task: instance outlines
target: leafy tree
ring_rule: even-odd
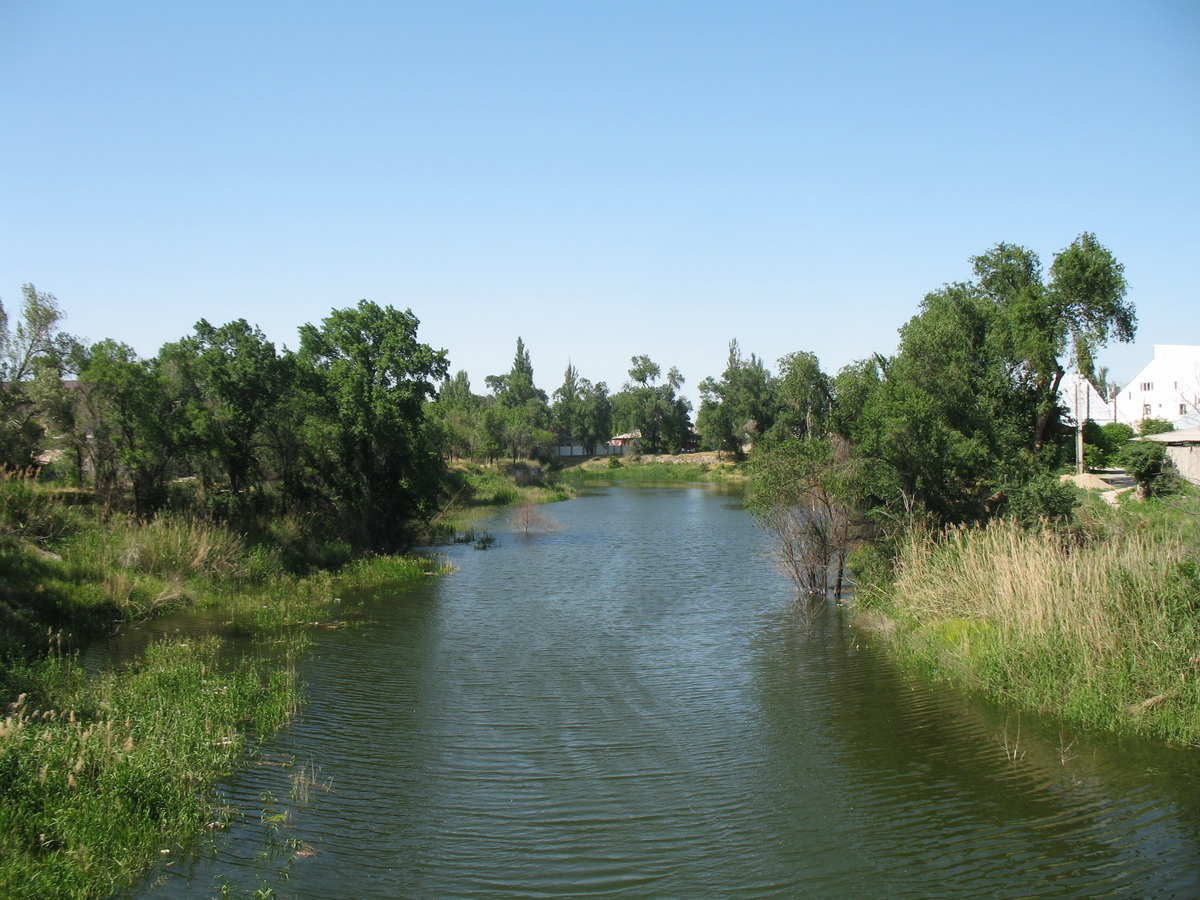
[[[602,382],[594,385],[587,379],[581,377],[573,365],[569,364],[564,374],[564,382],[554,393],[554,404],[552,408],[552,420],[556,432],[578,442],[586,452],[594,454],[597,443],[611,436],[611,409],[606,385]]]
[[[472,393],[468,372],[461,370],[451,378],[445,379],[439,388],[436,401],[430,406],[430,418],[440,424],[442,450],[451,457],[472,457],[486,442],[483,438],[483,403],[481,398]]]
[[[180,386],[176,392],[185,399],[190,442],[201,457],[215,459],[235,497],[262,480],[263,425],[277,409],[286,387],[283,368],[274,346],[257,327],[250,326],[244,318],[216,328],[203,319],[196,324],[193,335],[163,347],[158,356],[160,366],[167,367]]]
[[[773,426],[778,410],[775,381],[762,361],[752,354],[748,360],[743,357],[736,339],[730,342],[727,366],[720,380],[710,377],[700,383],[702,399],[697,419],[697,429],[711,447],[733,454],[739,461],[745,457],[744,447]]]
[[[554,441],[547,395],[534,384],[531,359],[522,339],[518,338],[513,365],[509,372],[503,375],[488,376],[485,380],[494,396],[503,430],[502,445],[508,449],[514,461],[522,457],[532,456],[538,449],[551,445]]]
[[[532,400],[546,406],[548,399],[545,392],[537,388],[534,382],[534,371],[529,353],[520,337],[518,337],[513,365],[509,372],[503,375],[488,376],[484,381],[503,406],[510,407],[524,406]]]
[[[677,393],[685,380],[677,368],[672,367],[664,384],[657,384],[662,369],[646,355],[632,357],[629,373],[631,379],[612,400],[614,430],[624,433],[636,431],[641,435],[637,442],[638,448],[649,453],[676,452],[682,448],[690,433],[691,402]]]
[[[1047,501],[1046,515],[1059,499],[1048,492],[1022,488],[1050,472],[1060,457],[1065,432],[1057,392],[1064,373],[1060,360],[1069,349],[1084,366],[1084,357],[1112,337],[1127,341],[1135,328],[1133,308],[1124,303],[1125,284],[1121,265],[1088,233],[1056,256],[1049,283],[1044,282],[1036,253],[1003,243],[972,260],[977,282],[948,285],[925,296],[919,314],[903,326],[897,355],[875,362],[879,380],[872,386],[862,378],[850,383],[858,393],[852,398],[838,397],[838,403],[856,407],[856,414],[834,409],[835,426],[854,441],[856,453],[893,472],[895,487],[907,508],[924,507],[946,522],[973,521],[1002,512],[1019,491],[1025,502]],[[882,488],[888,479],[874,478]]]
[[[1054,257],[1048,283],[1043,282],[1038,255],[1024,248],[1002,243],[972,261],[980,288],[1002,313],[1005,329],[1005,354],[1014,365],[1009,374],[1014,387],[1028,394],[1034,406],[1031,445],[1037,451],[1055,434],[1061,413],[1057,392],[1065,371],[1060,362],[1071,350],[1071,357],[1085,377],[1093,377],[1093,354],[1112,338],[1128,343],[1136,333],[1136,316],[1132,305],[1124,300],[1127,288],[1122,264],[1088,232]]]
[[[300,384],[306,399],[304,438],[307,458],[346,534],[360,545],[384,550],[404,545],[411,521],[425,519],[432,513],[440,488],[441,460],[428,432],[424,403],[435,391],[433,380],[445,377],[447,370],[446,354],[416,340],[418,321],[411,311],[401,312],[363,299],[356,308],[336,310],[317,327],[308,323],[300,328]]]
[[[1085,449],[1085,460],[1091,469],[1107,468],[1117,464],[1117,456],[1123,447],[1135,434],[1133,428],[1123,423],[1113,422],[1100,426],[1092,420],[1088,420],[1084,423],[1083,430]]]
[[[781,410],[777,425],[788,435],[797,437],[818,436],[825,433],[833,408],[833,392],[831,380],[821,369],[818,358],[810,352],[796,352],[787,355],[779,361],[780,372],[777,390]]]
[[[155,511],[165,500],[165,478],[180,449],[181,422],[180,405],[168,390],[160,371],[153,361],[142,361],[129,345],[105,339],[88,349],[80,367],[81,417],[92,437],[87,446],[98,491],[112,495],[123,477],[127,477],[132,485],[135,515],[146,517]]]
[[[0,303],[0,466],[25,468],[35,464],[44,428],[36,420],[37,411],[32,403],[28,388],[41,361],[46,361],[46,365],[61,370],[73,347],[73,339],[57,330],[63,315],[53,294],[39,292],[32,284],[24,284],[22,290],[23,294],[21,314],[11,331],[8,314]]]
[[[1121,451],[1118,456],[1120,464],[1136,482],[1141,496],[1148,497],[1169,493],[1175,488],[1174,470],[1164,444],[1154,441],[1131,441]]]
[[[848,553],[864,538],[868,524],[861,511],[859,462],[846,441],[838,437],[792,437],[755,451],[751,461],[753,475],[747,496],[747,507],[772,538],[778,565],[801,592],[821,596],[842,594]]]

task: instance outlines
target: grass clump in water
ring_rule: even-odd
[[[245,754],[247,742],[282,727],[300,702],[291,649],[284,651],[282,666],[259,660],[223,661],[217,638],[153,644],[135,666],[91,677],[71,658],[51,656],[7,670],[8,687],[22,687],[0,722],[0,896],[54,898],[99,897],[131,884],[158,854],[175,851],[192,841],[205,825],[220,825],[223,813],[215,804],[213,786]]]

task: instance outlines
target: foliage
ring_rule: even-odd
[[[1132,308],[1124,303],[1125,285],[1122,266],[1087,233],[1055,257],[1049,283],[1044,281],[1037,255],[1023,248],[1002,243],[972,261],[977,281],[945,286],[925,296],[920,313],[903,326],[897,355],[857,365],[838,378],[847,395],[838,394],[833,415],[834,427],[853,444],[857,453],[874,464],[866,472],[880,495],[873,503],[902,502],[906,508],[924,507],[942,522],[974,522],[1002,512],[1006,496],[1055,470],[1066,435],[1057,393],[1064,371],[1059,361],[1065,352],[1090,353],[1111,338],[1131,340],[1136,323]]]
[[[433,379],[444,377],[447,367],[444,351],[435,351],[415,339],[418,321],[410,311],[402,312],[364,300],[356,308],[334,311],[319,328],[310,324],[300,328],[299,375],[303,388],[303,435],[307,462],[322,489],[324,501],[334,510],[343,533],[359,546],[385,550],[405,545],[410,521],[427,519],[433,513],[440,490],[441,460],[425,422],[424,403],[435,391]]]
[[[892,634],[927,667],[989,694],[1089,726],[1141,732],[1191,743],[1200,740],[1200,683],[1195,678],[1195,648],[1200,638],[1200,569],[1194,556],[1195,530],[1190,554],[1177,529],[1121,526],[1111,520],[1083,534],[1051,528],[1023,529],[1011,521],[994,521],[984,528],[953,528],[939,535],[914,535],[899,555],[896,580],[886,605],[900,627]]]
[[[1121,465],[1136,482],[1142,497],[1149,497],[1171,492],[1176,487],[1176,480],[1166,446],[1159,442],[1151,441],[1130,441],[1121,451],[1117,459]]]
[[[554,392],[554,405],[552,409],[553,426],[557,433],[579,443],[586,453],[595,454],[597,444],[612,436],[612,411],[607,386],[604,382],[595,384],[580,375],[573,365],[568,364],[564,374],[564,384]]]
[[[210,458],[216,461],[234,497],[241,498],[250,487],[260,487],[265,471],[266,424],[290,388],[286,361],[280,358],[261,330],[248,324],[244,318],[216,328],[203,319],[196,324],[193,335],[161,349],[158,360],[169,369],[177,384],[175,392],[188,407],[185,413],[187,438],[201,460]]]
[[[140,516],[148,516],[163,503],[169,466],[181,450],[183,417],[181,406],[161,376],[163,370],[153,363],[141,360],[130,346],[111,340],[103,340],[83,353],[79,373],[82,409],[79,424],[93,436],[87,445],[98,492],[111,497],[118,487],[121,473],[127,473],[132,484],[135,513]]]
[[[1123,423],[1113,422],[1098,426],[1093,420],[1088,420],[1084,425],[1085,459],[1090,470],[1116,467],[1118,455],[1123,447],[1134,435],[1133,428]]]
[[[684,382],[682,374],[674,366],[669,370],[665,383],[657,383],[662,374],[660,366],[645,355],[631,357],[630,381],[626,383],[622,391],[612,397],[613,430],[619,433],[638,433],[636,451],[652,454],[678,452],[683,448],[690,434],[691,424],[690,420],[691,402],[678,393]]]
[[[731,453],[737,460],[745,459],[745,445],[754,443],[758,436],[768,431],[774,424],[778,409],[775,381],[762,361],[753,354],[747,360],[743,357],[736,339],[730,342],[727,365],[721,379],[707,378],[699,384],[702,400],[697,419],[697,429],[707,445],[719,451]]]
[[[1169,433],[1175,430],[1174,424],[1167,420],[1154,418],[1145,418],[1139,423],[1138,434],[1143,437],[1158,434]]]
[[[29,392],[30,384],[40,369],[49,368],[60,374],[75,342],[70,336],[59,333],[58,327],[63,315],[53,294],[39,292],[32,284],[24,284],[22,290],[23,295],[21,316],[10,330],[9,316],[0,303],[0,468],[24,469],[36,463],[42,431],[37,421],[36,393]]]
[[[1071,520],[1078,503],[1075,489],[1049,474],[1040,474],[1024,480],[1010,490],[1005,510],[1016,522],[1025,527],[1033,527],[1043,523],[1066,524]]]
[[[801,592],[815,595],[841,597],[848,555],[863,538],[866,525],[855,502],[856,464],[848,445],[842,438],[790,439],[754,456],[753,477],[745,503],[763,528],[771,535],[778,564]]]

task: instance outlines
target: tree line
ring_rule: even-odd
[[[128,488],[135,514],[147,517],[187,490],[207,509],[230,517],[287,508],[334,528],[357,546],[399,547],[440,502],[447,459],[514,460],[548,454],[561,441],[575,442],[588,454],[615,434],[636,434],[636,448],[649,453],[678,452],[694,438],[691,403],[680,394],[684,375],[643,355],[631,358],[628,379],[615,394],[569,365],[552,396],[536,385],[529,351],[519,337],[511,370],[485,379],[486,393],[475,393],[465,370],[450,376],[447,354],[418,341],[415,315],[365,301],[301,328],[298,350],[279,349],[244,318],[218,327],[199,320],[193,331],[147,360],[112,338],[88,345],[59,331],[62,314],[54,297],[26,284],[20,318],[11,327],[0,306],[0,464],[12,470],[36,465],[53,447],[59,473],[112,499]],[[1094,354],[1110,340],[1131,341],[1137,324],[1120,263],[1087,232],[1055,256],[1047,274],[1035,252],[1004,242],[971,260],[975,279],[932,290],[901,330],[898,351],[857,361],[830,376],[813,352],[797,351],[779,360],[777,373],[732,340],[723,373],[703,380],[694,428],[704,446],[750,462],[755,477],[750,502],[765,520],[828,521],[834,547],[885,523],[922,515],[940,523],[975,522],[995,515],[1055,516],[1071,501],[1052,476],[1070,449],[1057,389],[1068,365],[1092,375]]]

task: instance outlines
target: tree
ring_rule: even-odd
[[[522,339],[518,338],[513,365],[509,372],[503,375],[489,376],[485,379],[495,398],[504,432],[502,443],[509,450],[513,460],[533,455],[537,449],[551,445],[555,437],[550,429],[550,410],[545,392],[537,388],[533,381],[533,368],[530,357]]]
[[[855,416],[834,408],[835,426],[854,441],[855,451],[874,463],[869,476],[881,488],[888,479],[879,477],[881,465],[889,470],[907,510],[921,505],[944,522],[976,521],[1005,511],[1007,501],[1019,492],[1026,506],[1040,498],[1059,506],[1053,492],[1024,488],[1042,481],[1061,458],[1065,432],[1057,391],[1065,370],[1059,362],[1069,349],[1081,364],[1111,337],[1129,340],[1135,327],[1133,309],[1124,302],[1125,284],[1121,265],[1088,233],[1056,256],[1049,283],[1044,282],[1037,255],[1023,248],[1003,243],[972,260],[977,282],[950,284],[925,296],[919,314],[903,326],[897,355],[875,361],[878,377],[873,387],[860,378],[855,386],[861,391],[852,401],[838,394],[838,405],[858,406]]]
[[[727,366],[720,380],[710,377],[700,383],[702,399],[696,427],[711,447],[730,453],[740,460],[745,457],[745,445],[772,428],[778,411],[775,381],[762,361],[752,353],[748,361],[742,355],[736,339],[730,342]]]
[[[554,427],[558,433],[578,442],[587,453],[594,454],[597,443],[608,438],[612,434],[611,410],[606,383],[593,384],[586,378],[581,377],[573,365],[569,364],[564,374],[564,382],[554,393],[554,405],[552,409],[552,419]]]
[[[430,417],[441,426],[441,442],[444,452],[451,457],[462,457],[473,456],[487,442],[482,440],[482,399],[473,394],[467,371],[461,370],[452,377],[445,379],[439,388],[436,400],[430,407]]]
[[[264,423],[273,415],[281,400],[287,383],[275,347],[258,328],[241,319],[216,328],[203,319],[196,324],[193,335],[161,349],[158,360],[179,384],[178,392],[184,399],[191,446],[202,459],[215,459],[236,499],[261,480],[263,469],[261,456]]]
[[[861,482],[858,463],[847,442],[837,436],[820,438],[792,438],[755,452],[751,462],[753,473],[746,506],[772,538],[777,563],[801,592],[822,597],[832,593],[836,599],[842,595],[848,553],[862,537],[867,521],[862,517],[856,492]]]
[[[57,330],[63,315],[53,294],[38,292],[31,283],[22,286],[23,295],[21,315],[10,332],[8,315],[0,303],[0,467],[25,468],[35,464],[44,428],[37,422],[37,411],[28,391],[29,383],[42,360],[48,366],[61,371],[75,340]]]
[[[1136,482],[1140,497],[1146,498],[1171,492],[1176,486],[1175,472],[1165,445],[1158,441],[1131,441],[1122,448],[1118,455],[1118,460],[1121,465]]]
[[[656,383],[661,374],[661,368],[646,355],[632,357],[629,373],[631,379],[612,400],[614,430],[640,433],[637,443],[638,448],[649,453],[676,452],[682,448],[690,433],[691,402],[677,393],[685,380],[677,368],[670,368],[665,384]]]
[[[356,308],[336,310],[317,327],[307,323],[300,330],[299,365],[307,406],[303,432],[308,462],[324,487],[326,500],[337,514],[344,532],[358,544],[376,549],[391,549],[406,544],[411,521],[425,519],[433,513],[440,488],[441,460],[427,428],[424,403],[435,391],[433,380],[443,378],[447,372],[446,351],[436,351],[415,339],[419,322],[410,311],[401,312],[363,299]]]
[[[794,352],[779,360],[780,373],[777,385],[777,394],[781,409],[777,424],[790,435],[800,437],[821,435],[825,432],[833,405],[833,396],[831,380],[821,369],[817,356],[809,352]]]
[[[123,477],[128,477],[132,487],[135,515],[144,518],[152,514],[164,501],[166,475],[180,448],[181,422],[180,405],[171,394],[154,361],[141,360],[130,346],[111,340],[103,340],[88,349],[79,371],[82,419],[92,438],[87,445],[98,492],[111,495]]]
[[[983,293],[1002,313],[1005,329],[1005,350],[1013,365],[1010,373],[1014,387],[1029,393],[1034,405],[1031,446],[1039,452],[1056,430],[1061,413],[1057,392],[1065,371],[1060,361],[1071,351],[1070,359],[1088,379],[1093,376],[1093,354],[1112,338],[1128,343],[1136,333],[1136,315],[1132,305],[1124,300],[1127,290],[1123,265],[1089,233],[1084,233],[1053,259],[1050,282],[1044,284],[1037,254],[1020,247],[1003,243],[971,261]]]

